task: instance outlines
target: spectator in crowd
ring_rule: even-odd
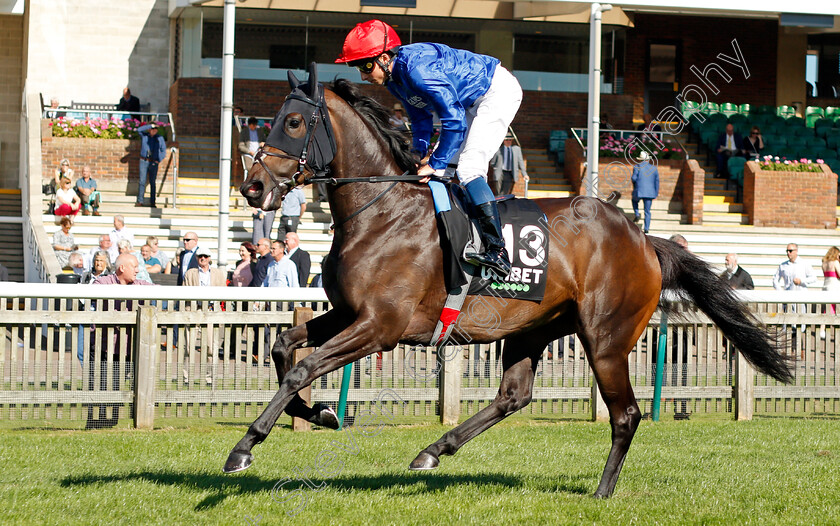
[[[61,178],[65,177],[71,180],[74,176],[74,170],[70,167],[70,163],[68,159],[65,158],[60,160],[59,164],[59,168],[54,171],[54,176],[53,185],[56,189],[60,187]]]
[[[118,102],[116,109],[118,111],[123,111],[133,113],[140,111],[140,102],[137,96],[132,95],[130,90],[127,86],[123,91],[123,95]],[[124,120],[130,118],[140,119],[138,115],[123,114],[122,117]]]
[[[323,286],[323,275],[321,274],[316,274],[312,279],[309,285],[309,287],[314,288],[322,288]]]
[[[296,232],[302,215],[306,212],[306,200],[302,188],[298,186],[292,189],[285,197],[282,202],[280,222],[278,226],[278,239],[284,240],[286,232]]]
[[[185,275],[183,284],[186,286],[226,286],[225,272],[220,269],[216,268],[211,268],[211,255],[209,250],[202,248],[197,248],[195,252],[197,263],[197,267],[188,269]]]
[[[9,277],[8,270],[1,262],[0,265],[0,282],[6,282],[10,281]]]
[[[526,170],[526,164],[520,147],[513,144],[513,136],[507,135],[504,140],[502,145],[491,160],[491,164],[494,169],[494,178],[497,186],[496,188],[497,194],[503,195],[507,195],[511,193],[514,186],[518,181],[521,174],[525,181],[529,181],[529,177]]]
[[[271,243],[270,253],[273,260],[269,265],[267,271],[266,276],[263,282],[263,287],[284,287],[295,288],[299,287],[296,265],[284,254],[285,246],[284,240],[276,240]]]
[[[395,103],[393,107],[393,113],[389,119],[389,123],[392,128],[405,132],[409,131],[408,123],[409,124],[408,118],[405,115],[403,106],[399,103]]]
[[[46,113],[46,117],[51,119],[55,119],[63,117],[66,115],[64,111],[58,111],[60,103],[59,99],[56,97],[52,97],[50,100],[50,106]]]
[[[261,238],[256,245],[256,251],[259,256],[253,272],[253,278],[249,286],[254,287],[260,287],[262,286],[266,276],[268,267],[273,261],[271,254],[271,241],[267,238]]]
[[[733,289],[738,290],[754,290],[754,285],[751,276],[747,271],[738,265],[738,255],[734,253],[728,253],[725,259],[726,270],[721,274],[721,278]]]
[[[635,165],[632,172],[631,179],[633,188],[631,201],[634,213],[634,222],[638,222],[640,218],[638,205],[640,200],[643,201],[644,209],[644,232],[646,235],[649,231],[651,219],[651,207],[653,199],[658,198],[659,184],[659,174],[656,165],[649,162],[650,155],[644,150],[638,154],[639,164]]]
[[[120,255],[125,254],[133,254],[138,261],[138,266],[137,277],[142,280],[152,282],[151,278],[144,264],[140,264],[142,257],[139,252],[135,252],[133,249],[132,243],[126,239],[124,239],[119,241],[117,245]]]
[[[81,208],[81,200],[71,187],[71,181],[68,177],[62,176],[59,187],[56,191],[56,198],[54,216],[75,216]]]
[[[249,242],[243,242],[240,246],[239,253],[240,259],[237,263],[232,275],[230,286],[239,287],[245,287],[249,286],[253,278],[256,267],[256,257],[257,255],[255,246]]]
[[[68,263],[69,268],[77,275],[81,276],[85,273],[84,264],[84,260],[83,255],[79,252],[75,251],[70,253]]]
[[[306,287],[308,282],[311,266],[311,258],[309,253],[301,249],[299,235],[295,232],[288,232],[285,237],[286,256],[295,264],[298,275],[299,287]]]
[[[110,257],[107,251],[101,250],[94,253],[93,260],[92,269],[84,273],[80,283],[85,284],[91,284],[97,279],[111,274],[111,270]]]
[[[758,126],[752,126],[749,136],[744,139],[742,148],[745,157],[749,160],[758,160],[762,151],[765,147],[761,133]]]
[[[97,189],[97,183],[91,176],[91,168],[87,165],[82,168],[82,178],[77,180],[74,189],[82,202],[83,215],[89,215],[100,216],[98,209],[100,205],[101,198],[100,193]]]
[[[809,264],[799,257],[798,252],[798,245],[795,243],[789,243],[786,249],[788,260],[781,263],[774,275],[773,280],[773,285],[776,290],[806,290],[808,286],[814,284],[817,278],[812,268]]]
[[[94,258],[98,252],[103,251],[107,253],[109,257],[109,261],[108,262],[109,266],[113,264],[118,254],[118,250],[111,251],[112,244],[109,234],[103,234],[99,236],[99,242],[98,246],[91,248],[87,254],[85,254],[85,268],[89,270],[92,268]]]
[[[265,133],[258,125],[258,120],[254,117],[250,117],[247,122],[247,126],[241,130],[239,140],[238,148],[243,157],[245,171],[249,171],[254,161],[254,156],[258,150],[264,143],[266,138]]]
[[[139,167],[140,175],[137,199],[135,206],[140,207],[144,206],[145,190],[148,181],[150,189],[150,194],[149,203],[152,208],[156,208],[156,178],[159,165],[164,159],[166,155],[166,146],[164,138],[158,134],[158,127],[156,123],[152,123],[139,127],[137,130],[141,137],[140,162]]]
[[[270,238],[273,227],[276,211],[264,211],[258,208],[253,208],[252,218],[253,220],[252,245],[257,245],[260,239],[265,237]]]
[[[195,232],[190,231],[185,234],[183,239],[184,247],[184,251],[177,256],[178,268],[178,274],[177,285],[182,285],[184,281],[184,276],[189,269],[198,268],[198,262],[195,256],[195,252],[197,248],[199,239]]]
[[[143,263],[147,272],[150,274],[155,273],[162,273],[162,266],[159,260],[153,256],[152,252],[152,248],[147,244],[142,246],[140,251]]]
[[[79,249],[75,242],[74,237],[70,230],[72,226],[72,220],[66,216],[61,218],[60,226],[62,227],[53,234],[53,246],[60,268],[66,267],[69,263],[69,259],[70,253]]]
[[[151,255],[160,262],[162,268],[161,272],[167,274],[171,273],[172,263],[168,255],[163,251],[159,249],[159,239],[155,236],[148,236],[145,243],[150,246],[152,252]]]
[[[840,282],[837,277],[840,276],[840,249],[835,246],[831,246],[828,250],[822,260],[822,268],[824,275],[823,290],[828,291],[835,291],[840,290]],[[834,304],[829,304],[829,311],[832,315],[836,313],[836,309]]]
[[[127,354],[121,353],[120,339],[124,335],[119,331],[115,331],[111,334],[107,331],[101,331],[99,363],[100,371],[100,391],[109,390],[109,376],[111,384],[110,389],[119,391],[123,374],[121,370],[121,361],[131,362],[131,343],[134,339],[133,327],[129,327],[124,334],[127,342]],[[129,253],[119,255],[116,261],[114,273],[103,274],[94,280],[92,284],[98,285],[152,286],[151,282],[138,278],[139,263],[136,257]],[[99,406],[99,420],[93,420],[94,405],[88,406],[86,429],[112,427],[118,422],[118,404],[104,404]],[[95,358],[96,346],[93,340],[94,332],[92,332],[89,359],[88,374],[89,378],[88,385],[90,390],[95,390],[95,376],[96,362]],[[113,309],[118,310],[123,310],[123,301],[114,301]],[[112,353],[112,367],[109,375],[108,368],[108,352]],[[112,407],[111,418],[107,418],[106,412],[108,406]],[[130,310],[132,301],[127,301],[124,307]],[[104,308],[107,308],[107,302],[103,302]]]
[[[685,237],[680,234],[674,234],[668,239],[677,244],[684,249],[689,250],[687,241]]]
[[[734,128],[732,124],[726,124],[725,133],[720,135],[716,144],[716,149],[717,170],[716,177],[729,178],[729,174],[727,166],[728,159],[734,155],[742,155],[743,140],[740,134],[734,132]]]
[[[112,261],[116,262],[116,258],[119,253],[118,246],[117,247],[119,241],[125,239],[129,241],[134,246],[134,234],[125,225],[125,221],[123,215],[114,215],[113,222],[114,228],[109,235],[111,243],[111,247],[108,251],[112,253]]]
[[[641,131],[645,131],[662,132],[661,125],[653,123],[651,114],[647,113],[643,115],[643,123],[637,126],[637,130]]]

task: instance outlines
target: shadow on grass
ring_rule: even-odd
[[[275,485],[286,477],[267,479],[252,475],[232,475],[201,473],[186,473],[174,471],[164,471],[156,472],[145,471],[134,473],[115,475],[87,475],[66,477],[60,481],[61,487],[69,487],[139,481],[190,489],[198,493],[213,492],[195,505],[195,511],[212,509],[230,496],[265,493],[271,496]],[[412,472],[404,474],[388,474],[369,476],[347,476],[323,480],[330,488],[355,490],[394,490],[402,495],[408,495],[438,492],[453,486],[469,484],[491,488],[495,487],[504,491],[523,486],[522,477],[492,473],[467,474],[421,473]],[[554,493],[558,492],[580,494],[587,494],[590,490],[580,479],[589,477],[561,477],[557,480],[536,482],[544,492]],[[300,486],[298,482],[285,485],[289,494]]]

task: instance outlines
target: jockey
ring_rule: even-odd
[[[499,59],[432,43],[416,43],[403,46],[394,29],[386,23],[378,20],[371,20],[357,25],[346,37],[341,55],[336,61],[359,69],[362,79],[375,85],[383,85],[404,104],[411,121],[414,148],[423,161],[418,169],[418,176],[453,176],[456,166],[458,177],[476,212],[486,252],[465,254],[471,264],[488,267],[501,277],[509,275],[511,266],[505,246],[499,215],[494,196],[487,183],[487,170],[489,162],[500,146],[521,102],[522,90],[514,76],[500,64]],[[433,121],[432,113],[437,114],[441,122],[441,132],[435,151],[429,152]]]

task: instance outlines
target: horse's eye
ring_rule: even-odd
[[[288,122],[288,127],[292,129],[296,129],[297,128],[301,125],[301,121],[297,119],[290,119]]]

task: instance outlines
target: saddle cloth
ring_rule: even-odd
[[[477,227],[466,212],[471,207],[460,185],[436,183],[430,183],[435,203],[436,214],[444,259],[444,273],[447,290],[452,290],[469,282],[468,294],[491,296],[540,302],[544,298],[549,244],[549,236],[545,214],[533,201],[505,196],[496,200],[501,219],[503,236],[513,269],[507,278],[500,278],[486,268],[478,268],[464,261],[463,254],[471,242],[480,247],[480,238]]]

